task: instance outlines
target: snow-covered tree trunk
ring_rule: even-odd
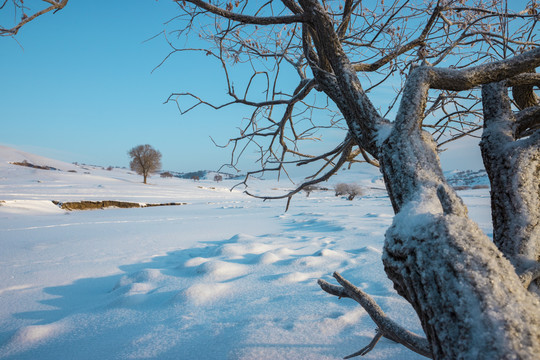
[[[491,182],[491,201],[494,242],[521,274],[525,273],[529,270],[538,267],[540,256],[540,130],[523,139],[520,139],[519,124],[511,109],[506,87],[503,83],[487,85],[483,87],[484,129],[481,144],[482,154],[485,166]],[[534,281],[531,287],[540,295],[539,288]]]
[[[454,191],[444,180],[432,139],[419,128],[429,84],[429,69],[420,67],[409,76],[402,104],[392,133],[381,148],[381,165],[397,216],[386,235],[383,260],[387,274],[394,283],[396,290],[412,304],[421,320],[422,324],[431,346],[434,358],[533,359],[540,353],[540,316],[538,299],[526,290],[512,265],[495,245],[468,217],[466,208]]]
[[[467,215],[467,209],[453,189],[447,184],[442,172],[434,143],[430,135],[420,130],[429,88],[461,90],[511,77],[530,68],[530,64],[538,62],[537,53],[499,65],[492,65],[460,71],[419,66],[408,76],[397,117],[392,125],[377,114],[363,90],[353,69],[341,47],[331,21],[321,6],[315,0],[302,0],[301,4],[309,21],[308,32],[318,39],[313,41],[314,49],[309,49],[309,44],[304,44],[313,61],[312,69],[321,88],[334,100],[347,121],[351,133],[359,144],[379,160],[388,192],[396,214],[393,224],[386,234],[383,259],[385,270],[397,291],[409,301],[417,312],[428,339],[433,357],[451,359],[465,358],[486,359],[536,358],[540,352],[540,301],[524,287],[513,265],[498,248]],[[385,141],[385,133],[391,125],[392,131]],[[532,171],[530,178],[538,175]]]

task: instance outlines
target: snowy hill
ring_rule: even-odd
[[[468,170],[464,171],[458,171],[458,170],[444,173],[447,180],[455,189],[461,189],[474,188],[472,189],[489,188],[489,179],[486,171],[482,169],[477,171]]]
[[[372,295],[392,319],[421,335],[422,330],[410,305],[396,294],[384,273],[381,256],[384,233],[392,221],[392,208],[380,182],[380,174],[374,169],[344,172],[326,185],[330,189],[337,182],[360,183],[366,190],[364,195],[349,201],[330,190],[314,191],[309,197],[299,193],[285,214],[285,201],[262,201],[246,196],[241,189],[229,190],[236,180],[215,181],[151,177],[149,186],[142,184],[142,178],[126,170],[68,164],[0,146],[0,359],[339,359],[367,345],[375,334],[375,326],[362,308],[350,299],[340,300],[323,292],[316,282],[320,277],[332,282],[331,273],[337,271]],[[141,208],[82,211],[65,211],[51,201],[118,200],[148,203],[184,202],[188,205]],[[485,231],[490,232],[488,189],[461,191],[471,213]],[[422,357],[387,339],[381,339],[366,359],[418,359]],[[282,194],[294,186],[287,182],[253,180],[250,191],[272,195]],[[11,164],[24,161],[37,165],[53,167],[60,170],[47,170]]]
[[[195,176],[199,179],[209,180],[213,180],[216,175],[220,175],[224,179],[243,179],[245,176],[245,174],[232,174],[223,172],[219,172],[208,170],[200,170],[196,171],[184,173],[182,172],[167,171],[174,176],[179,178],[186,179],[193,179]]]
[[[26,162],[40,166],[47,167],[53,167],[64,171],[75,170],[75,165],[56,160],[47,158],[15,149],[6,146],[0,145],[0,166],[3,170],[7,169],[6,164],[17,162]]]

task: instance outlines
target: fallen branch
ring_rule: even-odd
[[[344,358],[347,359],[357,356],[366,354],[373,349],[380,338],[382,336],[401,344],[413,351],[428,358],[432,358],[431,349],[427,339],[415,334],[404,328],[388,317],[374,300],[366,293],[352,284],[341,276],[339,273],[335,272],[333,276],[343,287],[333,285],[319,278],[318,282],[319,286],[328,293],[340,297],[351,298],[360,304],[365,310],[378,327],[376,335],[369,345],[355,353]]]

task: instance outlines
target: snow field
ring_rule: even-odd
[[[0,359],[337,359],[354,352],[368,344],[375,333],[375,326],[362,308],[350,299],[338,299],[322,292],[315,281],[319,278],[332,282],[331,275],[335,270],[371,295],[391,317],[409,329],[421,334],[421,328],[410,305],[395,293],[383,270],[381,256],[384,233],[392,221],[391,205],[375,179],[376,172],[357,173],[355,178],[368,189],[363,197],[350,201],[334,196],[333,191],[314,191],[308,199],[301,194],[293,199],[290,210],[285,214],[285,201],[260,201],[226,189],[235,182],[214,183],[152,177],[148,186],[140,184],[141,178],[119,169],[109,171],[88,167],[90,174],[46,171],[19,167],[2,162],[0,182],[0,245]],[[49,201],[112,200],[146,202],[189,202],[186,206],[65,212]],[[382,339],[366,359],[418,359],[422,357],[386,339]],[[484,219],[486,190],[465,192],[472,211]],[[254,181],[255,192],[277,193],[289,185],[270,181]],[[14,156],[10,149],[0,148],[0,158]]]

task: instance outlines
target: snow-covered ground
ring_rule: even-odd
[[[333,182],[356,182],[366,189],[364,196],[348,201],[328,191],[315,191],[307,198],[301,193],[293,199],[289,211],[285,213],[285,201],[262,201],[244,195],[241,189],[228,191],[235,181],[214,182],[152,177],[149,185],[141,184],[142,178],[124,169],[105,170],[99,167],[67,164],[0,146],[0,359],[339,359],[367,345],[375,333],[375,326],[362,308],[350,299],[338,299],[322,292],[315,281],[320,277],[332,282],[331,273],[337,271],[370,294],[392,318],[413,331],[423,333],[411,307],[395,293],[383,270],[381,255],[384,232],[392,220],[392,210],[376,169],[346,172]],[[182,206],[82,211],[63,211],[50,200],[62,201],[115,200],[148,203],[187,202]],[[460,191],[474,218],[486,232],[491,233],[488,189]],[[418,359],[422,357],[385,338],[364,358],[371,359]],[[252,180],[250,191],[275,195],[293,187],[290,183]],[[10,164],[24,160],[33,164],[53,167],[60,170],[43,170]],[[332,189],[332,183],[322,185]]]

